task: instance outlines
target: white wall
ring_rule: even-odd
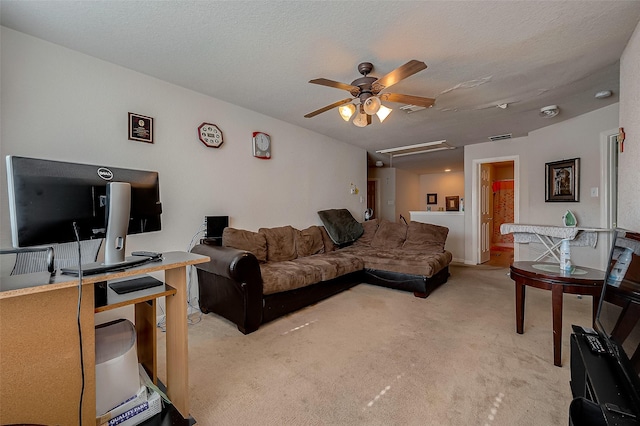
[[[561,225],[563,213],[568,209],[575,213],[580,226],[600,227],[603,198],[590,196],[590,188],[600,187],[603,162],[601,158],[601,133],[618,127],[618,103],[594,111],[532,132],[528,136],[509,140],[469,145],[465,147],[465,194],[472,194],[473,207],[478,203],[474,184],[474,173],[477,174],[477,163],[483,159],[495,159],[509,157],[516,158],[515,184],[519,189],[518,206],[519,216],[516,221],[520,223],[535,224]],[[565,159],[580,157],[580,203],[545,203],[545,163]],[[475,209],[466,202],[465,207],[465,262],[477,264],[477,220],[474,213]],[[602,243],[596,251],[590,248],[572,248],[572,260],[581,265],[604,269],[606,249]],[[529,250],[535,245],[520,245],[520,250],[516,250],[516,260],[526,260],[530,258]]]
[[[624,152],[619,153],[619,182],[618,193],[619,197],[618,210],[618,226],[633,230],[640,231],[640,102],[640,81],[638,77],[640,73],[640,23],[630,39],[621,58],[620,85],[620,108],[619,127],[623,127],[626,134],[626,140],[624,144]]]
[[[450,196],[458,196],[464,199],[464,172],[450,172],[448,173],[424,174],[420,176],[420,207],[416,210],[426,210],[427,206],[427,202],[426,198],[427,194],[432,193],[437,194],[437,205],[429,205],[432,211],[436,211],[440,208],[445,209],[445,197]]]
[[[364,150],[245,109],[2,27],[1,32],[1,145],[0,247],[11,245],[7,202],[6,175],[4,157],[8,154],[119,167],[156,170],[160,175],[163,228],[161,232],[132,236],[128,239],[127,252],[144,249],[162,251],[185,250],[207,215],[229,215],[231,226],[253,230],[289,224],[300,228],[320,223],[316,211],[329,208],[347,208],[360,220],[365,207],[367,174],[366,155]],[[127,140],[127,112],[134,112],[154,117],[154,145]],[[197,128],[202,122],[215,122],[223,131],[225,142],[219,149],[206,148],[198,139]],[[271,161],[253,158],[251,144],[252,132],[259,130],[271,134],[273,146]],[[350,195],[351,182],[361,190],[359,195]]]
[[[400,216],[401,214],[408,223],[410,220],[410,211],[421,209],[420,196],[420,178],[417,174],[403,170],[397,168],[396,173],[396,210],[395,215],[396,221],[400,221]]]

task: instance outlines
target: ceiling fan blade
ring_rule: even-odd
[[[384,89],[418,72],[427,68],[427,66],[423,61],[412,60],[399,67],[375,81],[372,85],[374,93],[375,95]]]
[[[332,109],[351,102],[354,100],[351,98],[347,98],[329,105],[317,110],[307,114],[303,117],[307,118],[311,118],[317,115]]]
[[[435,103],[435,99],[394,93],[385,93],[380,95],[380,99],[385,101],[401,103],[425,107],[431,107]]]
[[[333,87],[351,92],[356,89],[359,93],[360,88],[356,86],[327,79],[323,78],[314,79],[309,81],[310,83],[331,87]],[[353,95],[356,96],[358,95]]]

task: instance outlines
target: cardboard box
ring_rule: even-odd
[[[96,418],[96,425],[100,426],[109,422],[108,421],[117,416],[143,403],[148,400],[147,395],[147,388],[143,383],[140,387],[138,392],[133,396],[129,399],[105,414]]]
[[[148,419],[162,411],[162,400],[158,393],[154,391],[148,397],[147,401],[143,402],[143,403],[131,408],[107,421],[104,425],[111,426],[134,426]]]

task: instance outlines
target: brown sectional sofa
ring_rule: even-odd
[[[224,229],[222,246],[199,244],[191,252],[210,256],[210,262],[197,265],[200,310],[204,313],[214,312],[235,323],[240,331],[247,334],[257,330],[260,325],[361,283],[369,283],[413,292],[418,297],[427,297],[432,290],[449,279],[448,267],[453,255],[443,249],[449,229],[435,225],[411,222],[407,225],[385,221],[372,220],[362,223],[364,233],[354,242],[346,246],[336,246],[323,226],[314,226],[301,230],[288,226],[273,228],[262,228],[257,232],[231,228]]]

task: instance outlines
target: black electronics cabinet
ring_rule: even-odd
[[[569,426],[602,426],[617,425],[621,426],[634,425],[640,425],[640,413],[629,396],[628,385],[622,374],[618,370],[615,361],[609,354],[597,354],[591,351],[584,332],[581,327],[573,326],[574,332],[571,336],[571,380],[570,385],[574,399],[570,405],[569,420]]]

